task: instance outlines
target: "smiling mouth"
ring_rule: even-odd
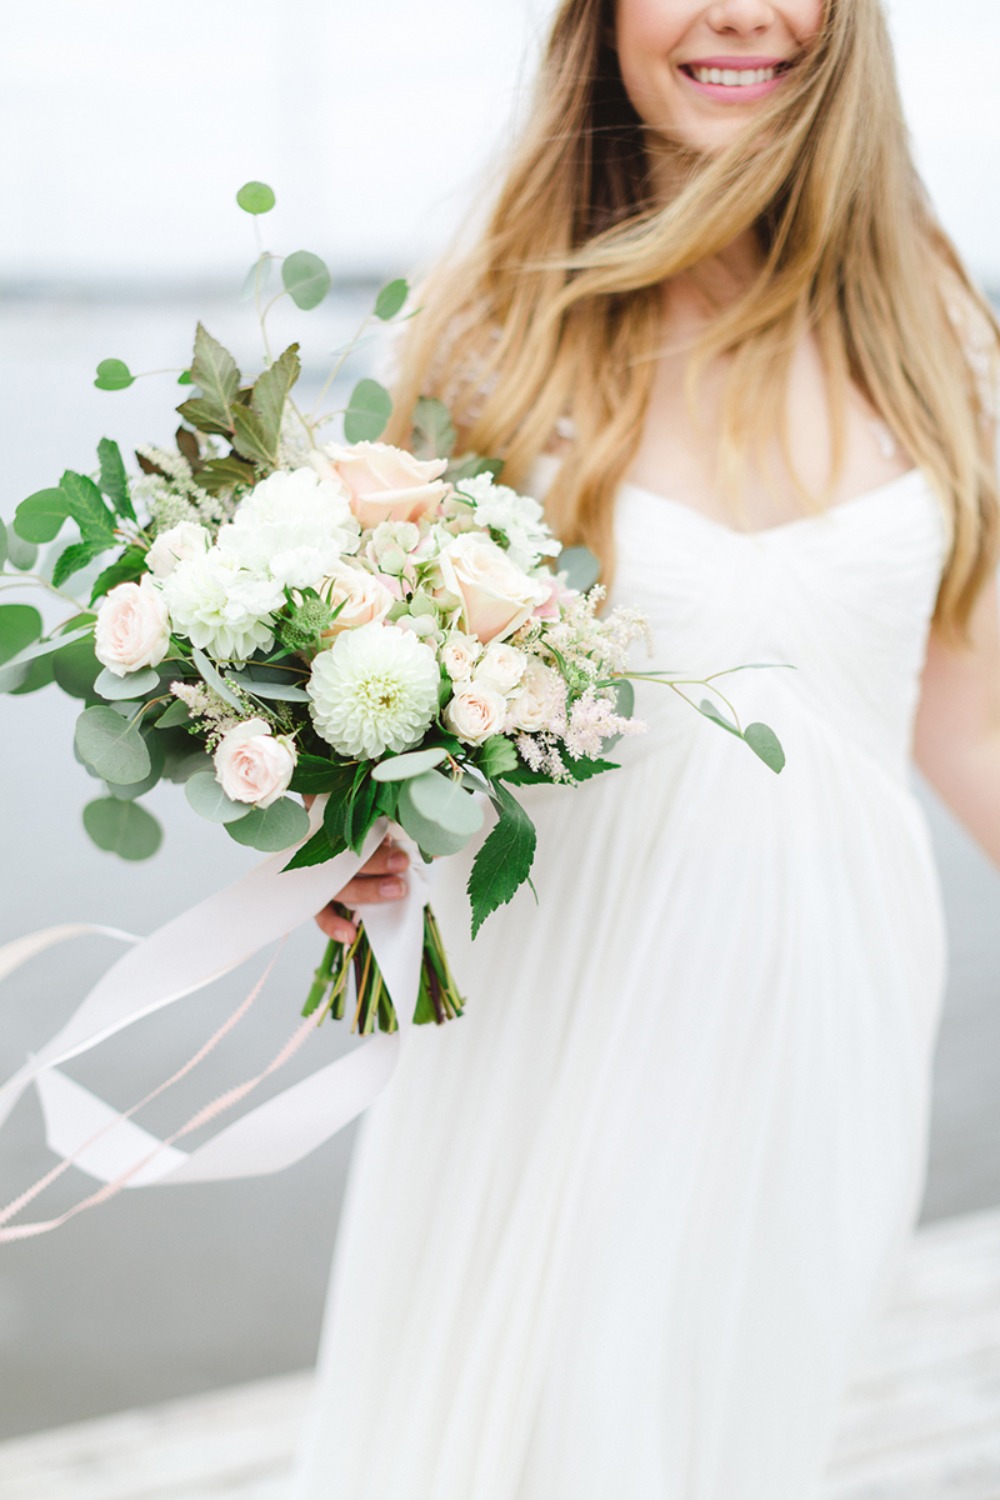
[[[771,82],[790,70],[792,63],[780,61],[767,66],[743,68],[696,64],[680,64],[680,70],[696,82],[705,85],[715,85],[734,89],[747,88]]]

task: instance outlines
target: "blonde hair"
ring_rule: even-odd
[[[390,441],[406,441],[417,397],[438,394],[449,400],[462,449],[503,457],[507,481],[517,486],[567,415],[577,432],[545,503],[563,541],[586,543],[600,556],[606,582],[613,570],[612,507],[642,434],[663,327],[662,284],[726,248],[742,231],[757,228],[763,265],[746,292],[720,310],[692,350],[688,386],[717,355],[730,356],[723,407],[720,472],[733,474],[748,450],[778,437],[793,474],[784,414],[790,360],[804,329],[815,330],[829,380],[833,437],[833,483],[843,461],[846,390],[853,381],[935,487],[950,515],[951,546],[938,601],[938,622],[959,635],[996,559],[1000,502],[994,456],[994,418],[969,342],[988,363],[1000,349],[1000,328],[933,214],[911,158],[880,0],[828,0],[822,30],[749,132],[718,154],[700,157],[675,147],[677,188],[667,203],[654,198],[644,127],[627,96],[614,48],[614,0],[564,0],[553,23],[531,112],[487,222],[471,246],[457,247],[431,273],[401,352]]]

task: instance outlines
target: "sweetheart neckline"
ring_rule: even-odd
[[[830,520],[839,512],[852,510],[864,504],[883,498],[917,477],[926,482],[926,477],[920,466],[914,466],[882,483],[815,513],[799,516],[768,526],[746,530],[741,530],[704,513],[685,503],[628,480],[620,481],[619,492],[628,491],[647,498],[656,504],[684,514],[694,521],[738,540],[756,540],[780,534],[808,524]],[[932,493],[928,484],[928,493]]]

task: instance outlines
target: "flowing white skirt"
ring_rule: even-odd
[[[532,788],[523,798],[539,826],[538,907],[526,888],[471,941],[464,883],[471,854],[443,863],[435,905],[469,1003],[461,1020],[415,1033],[394,1081],[362,1123],[335,1258],[314,1409],[291,1495],[300,1500],[811,1500],[818,1491],[852,1355],[913,1225],[924,1179],[931,1058],[945,973],[940,898],[923,818],[909,789],[848,743],[832,747],[826,730],[802,717],[785,777],[774,778],[727,736],[700,722],[687,747],[628,741],[627,766],[580,789]]]

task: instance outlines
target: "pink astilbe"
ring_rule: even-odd
[[[572,706],[564,739],[567,751],[575,758],[600,758],[604,739],[617,735],[631,735],[645,732],[647,726],[641,720],[625,717],[616,712],[613,700],[597,695],[593,689],[588,689]]]

